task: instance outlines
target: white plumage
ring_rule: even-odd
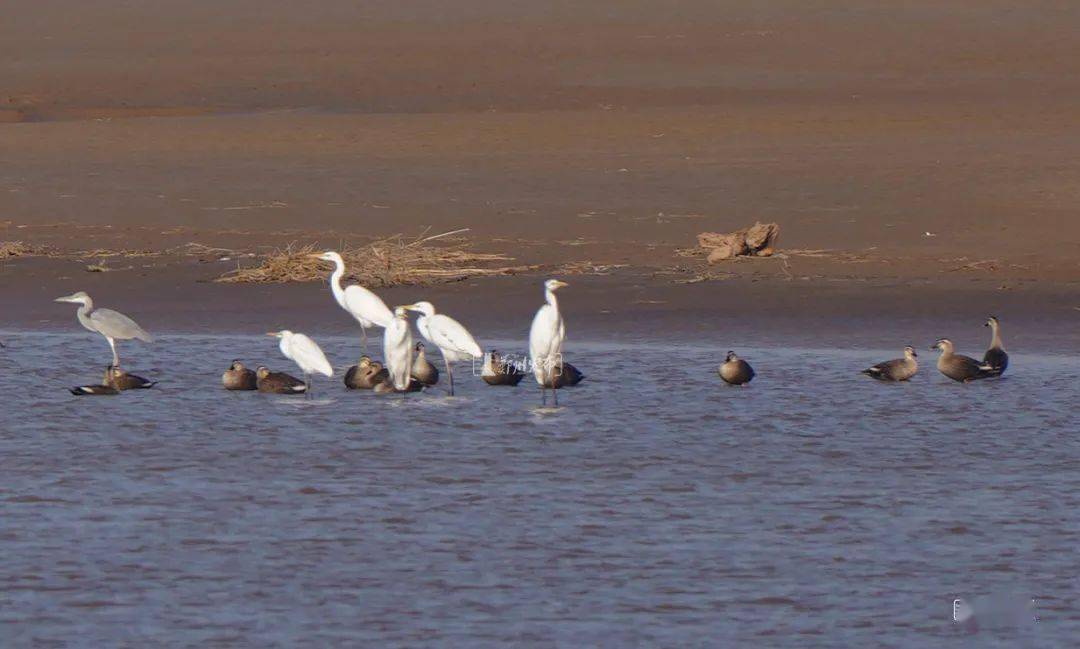
[[[330,285],[335,299],[341,308],[354,317],[362,328],[364,343],[366,348],[366,329],[375,326],[385,328],[394,316],[383,300],[370,290],[358,285],[342,286],[342,279],[345,273],[345,262],[339,253],[332,251],[311,255],[318,259],[335,263],[335,268],[330,279]]]
[[[562,348],[565,337],[565,327],[554,292],[567,284],[559,280],[550,279],[545,282],[545,296],[546,302],[537,312],[531,325],[529,341],[530,357],[534,375],[538,384],[542,387],[551,383],[554,375],[561,361]],[[546,390],[542,394],[542,399],[546,398]]]
[[[407,319],[406,307],[395,307],[392,318],[385,328],[383,344],[385,364],[394,387],[400,391],[405,391],[409,386],[413,361],[413,343],[410,325]]]
[[[329,378],[333,376],[333,369],[320,347],[309,337],[301,333],[295,333],[288,330],[268,333],[280,339],[279,347],[283,355],[293,361],[305,375],[305,382],[310,393],[310,378],[312,374],[321,374]]]
[[[417,320],[417,329],[426,340],[439,349],[445,363],[449,380],[449,391],[452,396],[454,392],[453,377],[451,363],[456,361],[483,358],[482,350],[468,330],[457,321],[448,316],[436,313],[433,305],[425,300],[405,307],[422,314]]]

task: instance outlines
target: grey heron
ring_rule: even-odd
[[[153,342],[152,336],[130,318],[125,315],[111,309],[99,308],[95,309],[92,299],[87,293],[81,291],[68,296],[57,298],[53,301],[80,304],[77,314],[78,319],[84,328],[100,334],[105,337],[109,344],[113,355],[112,366],[120,366],[116,344],[118,340],[138,339],[145,342]]]

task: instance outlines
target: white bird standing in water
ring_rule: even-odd
[[[56,298],[55,302],[75,303],[81,305],[77,312],[77,318],[84,328],[100,334],[105,337],[109,344],[113,355],[112,366],[120,367],[119,358],[116,346],[116,340],[122,340],[139,339],[145,342],[153,342],[153,337],[130,318],[114,310],[101,308],[95,309],[91,297],[86,293],[81,291],[68,296]]]
[[[321,348],[309,337],[301,333],[297,333],[287,330],[276,331],[266,334],[280,339],[279,347],[284,356],[293,361],[304,372],[305,384],[305,395],[310,395],[311,383],[311,374],[321,374],[329,378],[333,377],[333,370]]]
[[[554,385],[554,377],[561,363],[562,346],[565,339],[565,327],[555,295],[555,291],[569,284],[556,279],[549,279],[544,283],[546,303],[537,311],[531,326],[529,342],[530,356],[534,375],[542,390],[542,404],[546,405],[546,385]],[[553,389],[554,402],[557,407],[557,392]]]
[[[385,365],[388,371],[390,380],[396,390],[401,391],[403,395],[409,387],[413,362],[413,343],[411,329],[407,316],[407,309],[403,306],[398,306],[394,308],[393,317],[385,328],[383,341]]]
[[[444,361],[449,379],[449,395],[454,396],[454,385],[451,362],[469,359],[479,359],[483,357],[482,350],[468,330],[456,320],[443,314],[437,314],[433,305],[426,301],[421,301],[404,308],[423,314],[417,320],[417,329],[426,340],[439,349]]]
[[[364,352],[367,352],[367,328],[376,327],[385,328],[394,316],[383,300],[370,290],[358,285],[342,286],[342,279],[345,273],[345,263],[340,254],[334,251],[328,251],[323,253],[315,253],[310,256],[323,261],[331,262],[336,266],[329,281],[333,295],[339,306],[353,316],[361,326]]]

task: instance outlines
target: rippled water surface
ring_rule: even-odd
[[[108,356],[104,342],[85,335],[10,334],[0,355],[0,635],[7,646],[534,646],[1066,647],[1080,635],[1076,581],[1080,518],[1080,364],[1075,357],[1016,354],[1007,379],[962,386],[938,376],[927,351],[920,375],[911,384],[883,386],[857,374],[859,368],[896,355],[883,351],[742,349],[760,374],[750,388],[722,388],[713,372],[723,349],[705,358],[692,346],[573,344],[567,356],[589,376],[582,385],[562,392],[562,408],[540,410],[535,387],[491,388],[462,368],[456,399],[436,390],[407,398],[345,391],[337,379],[316,383],[316,400],[220,390],[219,374],[234,356],[291,371],[270,339],[164,336],[152,347],[122,347],[129,370],[163,382],[155,390],[110,397],[71,397],[66,386],[95,381]],[[978,631],[951,624],[951,600],[1001,592],[1036,598],[1040,621]],[[322,339],[338,368],[348,363],[354,342]]]

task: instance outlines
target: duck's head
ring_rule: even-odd
[[[726,355],[725,362],[729,362],[739,360],[739,358],[735,352],[729,350]]]
[[[422,353],[424,352],[425,346],[423,342],[416,342],[414,346],[414,350],[418,353]]]
[[[233,359],[230,365],[230,370],[235,371],[242,371],[246,369],[243,363],[238,359]]]
[[[363,355],[359,360],[358,364],[358,368],[365,369],[372,365],[372,360],[369,356]]]
[[[267,367],[263,366],[259,366],[256,370],[256,374],[257,378],[261,379],[265,379],[270,373],[270,371]]]
[[[999,319],[995,316],[989,316],[987,320],[983,326],[995,328],[999,326]]]
[[[942,338],[937,341],[930,349],[933,350],[939,350],[943,352],[947,352],[952,351],[953,347],[952,341],[948,339]]]
[[[918,355],[914,347],[909,345],[904,348],[904,354],[906,358],[917,358]]]

